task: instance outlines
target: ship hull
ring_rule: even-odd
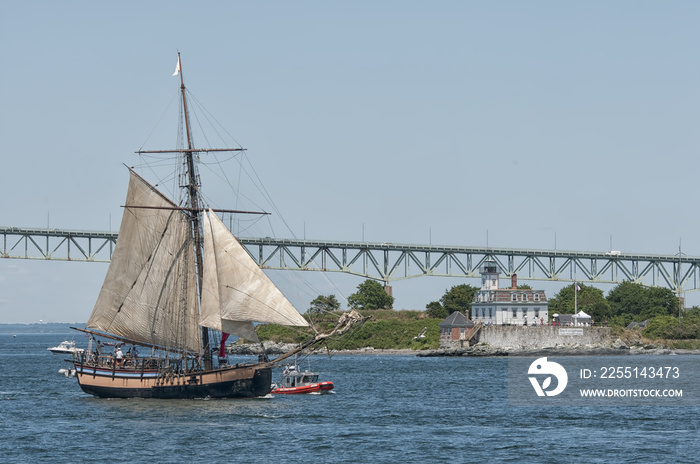
[[[76,377],[82,390],[94,396],[104,398],[146,398],[169,399],[222,398],[246,398],[266,396],[271,390],[271,368],[257,365],[234,366],[203,372],[190,373],[185,375],[163,375],[156,371],[149,371],[118,369],[107,369],[76,363]]]

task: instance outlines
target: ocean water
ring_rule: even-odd
[[[569,463],[650,462],[691,463],[700,461],[700,407],[588,407],[510,406],[508,402],[508,358],[421,358],[410,356],[318,356],[310,358],[311,367],[336,384],[333,395],[280,395],[248,400],[136,400],[98,399],[82,393],[76,380],[57,374],[65,366],[64,357],[46,351],[68,337],[84,345],[83,336],[66,334],[0,334],[0,462],[7,463],[127,463],[239,462],[252,463],[479,463],[490,462]]]

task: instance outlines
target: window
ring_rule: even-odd
[[[513,308],[512,312],[512,316],[513,318],[517,318],[517,308]]]
[[[537,319],[540,315],[539,312],[539,308],[535,308],[534,310],[535,314],[535,316]]]
[[[524,302],[528,301],[528,297],[527,293],[522,293],[521,298],[522,296],[522,301]]]
[[[494,309],[490,308],[489,309],[489,318],[492,318],[493,317],[492,310]]]
[[[538,293],[534,293],[533,297],[534,301],[539,301],[540,299],[540,294]]]
[[[517,301],[517,295],[514,291],[512,294],[511,292],[511,301]]]
[[[528,312],[527,308],[523,308],[523,317],[527,317],[527,312]]]

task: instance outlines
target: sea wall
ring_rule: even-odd
[[[573,327],[547,326],[485,326],[479,331],[470,344],[486,344],[493,348],[510,351],[525,350],[534,350],[566,346],[570,347],[581,346],[610,346],[612,342],[609,328],[595,327]],[[460,348],[458,341],[456,346],[452,348]]]

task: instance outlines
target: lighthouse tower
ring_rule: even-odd
[[[494,261],[486,261],[483,265],[481,270],[482,282],[481,290],[484,291],[495,290],[499,289],[499,273],[497,265]]]

